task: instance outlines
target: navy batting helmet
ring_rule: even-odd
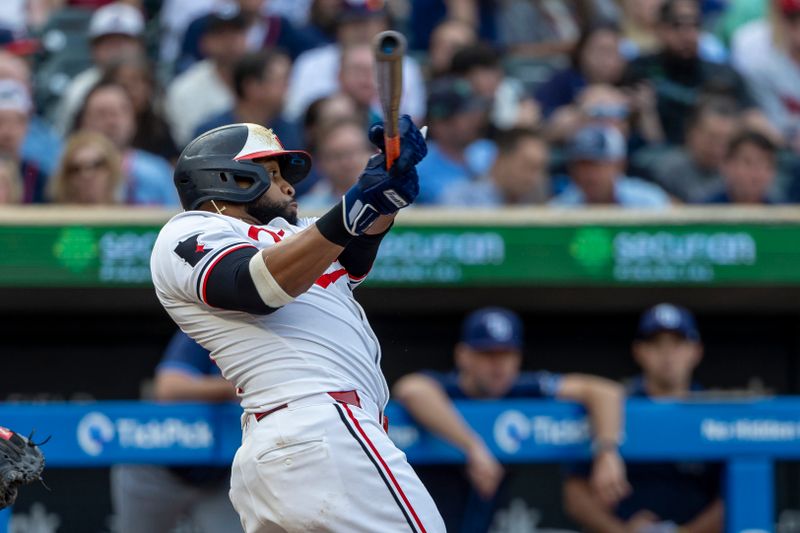
[[[221,200],[238,203],[247,203],[259,198],[269,187],[272,181],[266,170],[252,160],[263,158],[274,158],[278,162],[283,178],[293,185],[308,176],[311,166],[311,159],[308,153],[298,150],[286,150],[272,130],[259,125],[243,123],[218,127],[201,135],[188,144],[179,157],[174,174],[174,181],[184,210],[195,210],[203,203],[210,200]],[[250,182],[248,187],[241,186]]]

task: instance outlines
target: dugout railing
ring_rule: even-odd
[[[720,461],[726,464],[724,495],[726,502],[726,532],[774,532],[774,461],[800,459],[800,396],[765,399],[746,399],[730,401],[702,400],[678,402],[634,400],[627,401],[625,438],[621,451],[626,461]],[[52,436],[44,447],[48,468],[102,467],[120,463],[165,464],[229,464],[240,441],[240,408],[236,405],[174,404],[167,405],[145,402],[91,402],[87,403],[0,404],[0,423],[24,434],[34,430],[39,437]],[[457,407],[503,463],[561,463],[589,459],[589,430],[583,410],[575,404],[540,400],[457,402]],[[456,450],[417,427],[399,406],[392,404],[386,409],[391,422],[390,435],[413,464],[462,462],[463,458]],[[10,511],[0,512],[0,533],[6,533]]]

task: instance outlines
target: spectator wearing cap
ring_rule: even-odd
[[[145,25],[143,16],[139,9],[127,3],[121,2],[114,2],[96,10],[91,18],[87,34],[89,39],[93,66],[77,75],[66,88],[59,102],[54,119],[55,126],[62,134],[68,132],[77,111],[90,90],[101,78],[103,70],[114,62],[127,56],[145,54],[143,39]]]
[[[192,139],[192,135],[200,124],[214,116],[231,108],[234,104],[235,98],[233,90],[233,73],[236,64],[246,52],[246,23],[240,12],[235,8],[220,8],[209,15],[207,24],[200,40],[200,46],[205,58],[195,63],[171,82],[167,89],[165,107],[172,134],[179,147],[186,146]]]
[[[281,16],[265,14],[262,8],[265,4],[264,0],[237,0],[231,5],[233,10],[238,10],[245,25],[247,50],[251,52],[277,47],[285,51],[293,59],[306,50],[325,44],[326,40],[315,32],[299,28]],[[215,15],[213,12],[199,17],[190,23],[184,34],[180,58],[176,64],[176,73],[180,73],[197,61],[206,57],[200,45],[202,36]]]
[[[172,129],[172,135],[179,147],[187,145],[192,139],[192,135],[203,122],[220,113],[233,107],[235,99],[233,88],[233,71],[237,62],[243,57],[247,49],[245,20],[236,8],[215,10],[209,16],[205,31],[200,39],[200,43],[205,59],[194,64],[174,79],[167,88],[166,108],[167,118]]]
[[[15,80],[9,79],[0,79],[0,154],[17,162],[22,183],[22,203],[39,203],[45,201],[45,189],[48,176],[36,162],[23,156],[22,149],[29,125],[32,108],[32,104],[27,87]]]
[[[540,118],[540,106],[526,91],[520,80],[505,75],[499,51],[484,42],[459,49],[452,58],[451,71],[453,75],[467,80],[476,94],[490,103],[489,120],[492,127],[499,130],[507,130],[515,127],[524,128],[533,128],[538,125]]]
[[[491,170],[487,178],[476,181],[457,182],[446,188],[442,194],[442,204],[455,206],[492,207],[532,205],[546,203],[550,197],[550,183],[548,173],[549,148],[547,142],[539,133],[530,129],[517,128],[502,132],[496,137],[497,155]]]
[[[753,22],[741,28],[734,38],[733,50],[736,63],[745,77],[755,100],[766,115],[772,125],[780,131],[786,141],[795,151],[800,152],[800,0],[775,0],[770,7],[772,13],[768,20]]]
[[[136,133],[136,126],[134,108],[129,94],[122,86],[110,82],[98,84],[91,90],[76,117],[73,131],[87,130],[102,134],[114,144],[121,154],[124,179],[120,185],[117,196],[123,203],[139,205],[163,205],[172,206],[177,204],[177,196],[173,183],[171,165],[163,158],[151,153],[132,147],[131,143]]]
[[[780,203],[784,197],[777,184],[777,148],[769,138],[758,132],[746,130],[735,135],[728,143],[721,168],[722,180],[718,190],[700,203],[723,204],[736,204],[767,205]]]
[[[466,468],[453,466],[420,467],[416,469],[435,501],[445,521],[448,531],[487,531],[496,510],[505,504],[505,482],[512,472],[501,465],[480,435],[467,424],[453,406],[453,400],[487,400],[533,398],[555,398],[580,402],[589,413],[595,452],[591,475],[591,486],[612,505],[628,494],[624,465],[617,451],[620,440],[623,388],[605,379],[587,375],[521,371],[523,356],[523,325],[520,317],[509,309],[490,307],[474,311],[463,321],[460,340],[454,347],[455,370],[448,373],[424,371],[403,376],[393,387],[394,396],[420,425],[456,447],[466,458]]]
[[[695,203],[703,201],[720,189],[723,181],[721,169],[729,143],[739,127],[739,118],[735,106],[729,105],[724,101],[713,100],[704,103],[694,110],[687,123],[686,141],[683,145],[669,148],[665,151],[663,147],[646,148],[635,155],[635,168],[641,168],[645,176],[660,186],[668,193],[682,202]]]
[[[572,140],[568,150],[568,168],[571,182],[564,191],[551,201],[551,205],[558,207],[574,207],[588,205],[618,205],[622,207],[641,208],[662,208],[670,205],[670,200],[667,194],[657,186],[638,179],[625,176],[624,171],[626,167],[626,152],[625,139],[618,129],[608,126],[591,125],[579,130]]]
[[[651,532],[667,533],[690,532],[722,532],[724,528],[724,505],[720,495],[721,465],[697,463],[648,463],[632,462],[626,466],[631,489],[629,495],[611,507],[592,485],[588,475],[588,465],[571,465],[564,486],[564,503],[567,513],[585,529],[598,533]],[[632,345],[633,357],[643,372],[630,383],[627,394],[631,397],[646,398],[661,400],[684,400],[700,388],[692,379],[693,372],[702,359],[703,349],[699,332],[692,314],[685,308],[664,302],[644,312],[640,320],[636,339]]]
[[[738,73],[727,65],[709,62],[701,58],[698,51],[701,22],[701,14],[697,0],[665,0],[660,9],[658,31],[663,46],[661,51],[635,59],[629,66],[624,76],[623,86],[636,86],[644,82],[650,83],[656,91],[657,107],[667,142],[678,145],[683,142],[686,129],[686,121],[692,111],[702,99],[712,96],[720,96],[732,99],[740,109],[755,113],[754,102],[744,82]]]
[[[361,44],[371,45],[374,38],[379,32],[389,28],[389,18],[382,1],[366,0],[343,0],[337,23],[335,43],[315,48],[300,55],[294,63],[290,79],[287,104],[284,114],[289,121],[296,121],[301,117],[312,101],[337,92],[339,88],[338,73],[340,69],[340,61],[343,47]],[[401,104],[401,112],[409,115],[415,119],[419,119],[425,115],[425,88],[419,64],[407,55],[403,60],[403,84]]]
[[[443,191],[457,183],[477,180],[487,174],[494,160],[496,148],[493,142],[483,138],[486,122],[487,102],[475,94],[467,81],[453,78],[445,78],[434,82],[431,86],[428,101],[428,155],[416,166],[420,179],[420,192],[416,200],[417,204],[433,204],[441,202]]]
[[[285,146],[294,148],[301,147],[301,141],[297,126],[282,118],[281,113],[285,101],[291,64],[288,56],[277,50],[246,53],[234,66],[233,83],[236,100],[233,107],[201,123],[194,133],[193,138],[213,128],[234,123],[253,123],[262,125],[273,130]]]

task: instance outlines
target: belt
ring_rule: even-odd
[[[354,389],[349,391],[330,392],[326,393],[332,398],[338,402],[358,407],[361,408],[361,403],[357,393]],[[288,407],[288,403],[285,403],[266,411],[254,414],[256,421],[259,421],[265,417],[278,411]]]

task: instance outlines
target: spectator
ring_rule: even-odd
[[[180,153],[171,134],[166,120],[164,116],[162,95],[157,83],[153,66],[145,56],[129,56],[113,63],[106,71],[102,81],[118,84],[125,88],[131,99],[134,108],[136,120],[136,133],[131,143],[133,147],[158,155],[169,161],[175,161]]]
[[[262,8],[265,4],[264,0],[237,0],[232,3],[224,4],[217,9],[226,10],[226,15],[231,16],[238,11],[245,25],[247,51],[253,52],[278,47],[286,51],[293,59],[305,51],[325,43],[324,37],[314,32],[298,28],[280,15],[267,15]],[[176,66],[176,72],[181,73],[194,63],[206,57],[200,45],[202,38],[215,14],[213,13],[203,15],[191,22],[185,32],[182,45],[181,57]]]
[[[626,167],[626,150],[624,137],[617,129],[607,126],[588,126],[578,131],[572,141],[569,150],[569,174],[572,182],[564,191],[551,201],[551,205],[559,207],[573,207],[587,205],[618,205],[622,207],[645,208],[659,208],[669,206],[670,200],[666,193],[657,186],[638,179],[625,176],[623,171]]]
[[[303,122],[303,136],[306,149],[311,152],[316,152],[319,139],[319,132],[332,123],[345,120],[354,120],[363,124],[363,129],[368,126],[367,118],[352,99],[343,93],[339,93],[331,96],[321,98],[313,102],[307,109]],[[321,178],[317,165],[314,165],[306,178],[294,186],[296,195],[298,199],[312,189]]]
[[[410,47],[415,50],[425,51],[430,43],[437,28],[445,21],[461,21],[471,28],[477,39],[493,43],[497,43],[497,22],[498,2],[494,0],[411,0],[411,10],[407,26],[412,29],[410,33]]]
[[[660,144],[665,138],[656,107],[655,95],[650,86],[646,84],[640,84],[626,92],[622,89],[608,85],[597,84],[588,86],[579,94],[575,104],[561,107],[551,117],[546,131],[550,140],[561,143],[573,137],[578,130],[587,125],[600,125],[613,127],[620,131],[626,138],[631,151],[648,144]]]
[[[773,13],[769,21],[758,21],[744,26],[734,37],[734,51],[736,62],[747,81],[755,99],[774,127],[778,129],[788,144],[796,151],[800,151],[800,0],[777,0],[771,3]]]
[[[82,104],[91,88],[100,80],[104,68],[123,57],[145,54],[143,39],[145,27],[143,16],[138,9],[124,2],[115,2],[95,10],[90,22],[88,32],[90,43],[93,66],[77,75],[65,89],[57,108],[54,121],[57,129],[63,133],[67,132],[74,119],[75,114]]]
[[[630,60],[643,55],[657,53],[662,45],[659,35],[659,10],[663,4],[663,0],[621,0],[622,8],[622,26],[624,34],[621,50],[624,56]],[[701,58],[710,62],[723,63],[727,61],[727,50],[717,37],[710,33],[701,30],[699,35],[698,46],[698,53]]]
[[[657,53],[640,57],[630,64],[623,83],[627,86],[635,86],[646,80],[652,84],[656,91],[658,111],[667,141],[673,144],[682,144],[684,139],[686,119],[702,98],[710,96],[724,96],[734,99],[742,110],[753,106],[752,100],[740,76],[729,66],[705,61],[698,54],[699,29],[701,24],[699,7],[696,0],[665,0],[659,14],[658,32],[664,49]]]
[[[300,200],[300,208],[306,210],[319,210],[328,209],[337,203],[348,190],[356,182],[375,150],[365,137],[363,125],[359,121],[351,119],[344,119],[324,126],[321,131],[314,155],[314,159],[319,170],[320,178],[313,188]]]
[[[488,531],[495,511],[503,504],[506,473],[483,440],[461,417],[452,405],[452,401],[465,399],[488,400],[522,398],[557,398],[581,402],[588,410],[596,451],[592,471],[592,485],[610,503],[615,503],[627,494],[628,488],[624,465],[617,451],[620,437],[623,392],[621,387],[603,378],[576,374],[559,375],[546,372],[520,372],[523,356],[523,328],[521,318],[509,310],[500,308],[482,308],[470,314],[462,325],[461,339],[454,349],[456,370],[446,374],[428,371],[408,375],[400,379],[393,388],[394,396],[420,425],[457,447],[466,457],[466,472],[462,473],[459,466],[417,468],[418,473],[434,499],[445,521],[448,531]]]
[[[477,35],[471,25],[459,19],[446,19],[436,26],[431,35],[428,50],[427,79],[432,80],[449,74],[453,57],[458,50],[477,43]]]
[[[286,107],[284,114],[289,121],[297,120],[304,114],[309,104],[316,99],[335,93],[339,88],[337,77],[342,48],[359,44],[371,44],[374,37],[381,31],[387,29],[389,24],[388,15],[384,8],[376,7],[376,3],[362,0],[344,0],[339,15],[335,43],[313,49],[300,55],[294,65],[291,76]],[[416,62],[406,55],[403,61],[403,94],[401,102],[401,111],[415,118],[424,117],[425,89],[420,69]]]
[[[417,167],[420,179],[420,192],[416,200],[417,204],[438,203],[445,188],[459,182],[468,182],[485,175],[489,170],[495,155],[495,147],[492,142],[481,137],[485,127],[487,106],[485,101],[473,93],[470,84],[464,80],[450,79],[442,79],[432,84],[428,104],[428,122],[429,129],[428,154]]]
[[[707,198],[704,203],[739,204],[778,204],[783,198],[776,186],[777,166],[777,147],[765,136],[755,131],[744,131],[730,139],[722,166],[723,183],[721,190]]]
[[[443,191],[442,204],[457,206],[493,207],[517,205],[544,204],[550,197],[550,185],[547,173],[549,149],[547,143],[539,133],[528,129],[514,129],[500,133],[496,140],[497,156],[488,177],[479,181],[457,182]]]
[[[125,191],[122,197],[126,204],[177,205],[176,193],[172,181],[172,168],[166,160],[153,154],[132,147],[131,142],[135,135],[135,115],[130,97],[123,87],[119,85],[101,83],[90,91],[82,108],[77,115],[74,130],[86,130],[98,132],[106,136],[121,152],[126,176],[124,187]]]
[[[186,145],[192,139],[192,135],[203,121],[234,106],[233,83],[233,72],[235,64],[246,52],[246,22],[240,14],[218,9],[209,16],[207,26],[200,40],[200,45],[206,59],[196,63],[173,80],[167,90],[166,105],[167,116],[171,126],[172,135],[180,147]]]
[[[111,469],[111,497],[119,533],[144,533],[178,531],[191,531],[199,533],[227,532],[241,530],[240,521],[228,498],[230,467],[214,467],[205,465],[170,467],[151,465],[117,465]],[[235,388],[220,375],[220,371],[209,356],[208,352],[180,331],[173,336],[156,371],[154,393],[155,400],[162,402],[190,401],[209,402],[223,402],[236,400]]]
[[[632,487],[630,494],[615,506],[609,506],[586,479],[588,471],[585,466],[574,466],[564,485],[564,500],[567,513],[583,527],[597,533],[615,533],[625,531],[645,532],[688,531],[722,532],[724,524],[724,506],[720,496],[721,469],[718,465],[693,463],[689,469],[686,464],[633,462],[627,465],[628,477]],[[660,304],[646,311],[640,320],[637,337],[632,347],[633,357],[642,370],[642,375],[634,380],[629,389],[629,396],[657,399],[683,399],[699,388],[692,380],[692,374],[702,357],[703,349],[694,319],[688,310],[669,304]]]
[[[381,120],[382,112],[377,92],[375,64],[375,59],[372,47],[365,43],[342,47],[338,73],[339,91],[352,99],[359,108],[360,114],[367,116],[370,124]]]
[[[245,54],[235,65],[233,73],[233,84],[236,101],[233,107],[201,123],[194,133],[194,138],[204,132],[223,125],[242,122],[259,124],[272,129],[287,146],[298,147],[301,142],[299,134],[295,125],[286,121],[280,116],[286,95],[289,73],[291,66],[289,58],[282,52],[274,50]]]
[[[221,0],[162,0],[159,15],[159,62],[173,67],[181,54],[182,44],[186,30],[191,22],[213,11],[214,7],[219,4]],[[168,72],[173,72],[174,68],[169,68]]]
[[[636,157],[649,158],[646,172],[649,177],[671,195],[684,202],[695,203],[705,199],[722,185],[721,169],[729,142],[736,132],[738,121],[738,116],[734,107],[719,101],[712,101],[700,105],[688,120],[685,146],[671,148],[665,152],[659,148],[653,155],[641,153]]]
[[[538,103],[526,93],[524,86],[518,79],[505,76],[499,52],[488,44],[479,43],[459,49],[452,58],[451,71],[453,75],[466,79],[471,85],[474,93],[492,104],[489,116],[491,125],[498,129],[502,130],[518,127],[534,128],[539,124],[540,110]]]
[[[545,117],[550,117],[556,109],[573,103],[586,86],[595,84],[616,85],[621,81],[626,63],[620,52],[620,31],[614,24],[606,23],[593,26],[582,33],[571,57],[571,66],[556,73],[552,78],[537,89],[536,98],[542,107],[542,111]]]
[[[578,2],[550,2],[523,0],[508,0],[501,5],[498,15],[499,40],[508,48],[510,54],[547,60],[556,63],[566,59],[573,49],[580,35],[580,14],[576,11],[580,7]]]
[[[61,137],[52,126],[36,113],[34,108],[29,115],[28,126],[21,150],[21,154],[23,159],[35,164],[46,175],[51,175],[55,170],[61,149],[62,142]],[[31,94],[32,83],[30,67],[24,59],[5,50],[0,50],[0,79],[10,79],[15,80],[27,88],[28,93]]]
[[[335,39],[337,19],[342,4],[342,0],[311,0],[311,4],[309,8],[307,20],[300,24],[295,25],[306,25],[310,31],[314,32],[327,42],[333,42]],[[295,6],[299,3],[295,0],[284,0],[291,5]],[[268,9],[271,10],[275,4],[274,0],[269,3]]]
[[[22,183],[22,203],[39,203],[45,201],[44,194],[48,177],[37,163],[22,156],[22,148],[29,124],[32,107],[32,103],[27,88],[17,81],[10,79],[0,79],[0,154],[17,162]]]
[[[49,196],[52,201],[59,204],[114,204],[120,202],[121,187],[123,182],[121,157],[116,147],[102,134],[90,131],[82,131],[71,135],[68,139],[58,168],[49,185]]]
[[[6,156],[0,156],[0,205],[10,205],[22,203],[22,190],[18,167],[16,161]]]

